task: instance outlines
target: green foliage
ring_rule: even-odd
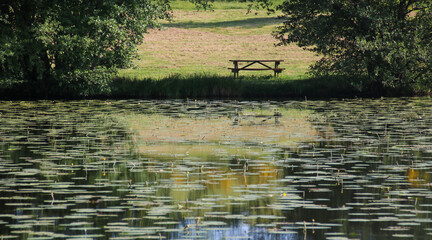
[[[0,5],[0,82],[22,81],[27,89],[35,89],[34,93],[44,96],[67,92],[72,95],[84,96],[98,92],[103,93],[108,85],[109,78],[115,69],[130,65],[132,59],[135,55],[136,45],[142,42],[144,33],[150,28],[158,26],[158,19],[169,17],[169,6],[167,1],[163,0],[96,0],[88,1],[76,0],[62,1],[40,0],[4,0]]]
[[[295,43],[304,48],[325,56],[312,67],[312,72],[318,75],[339,74],[354,76],[368,76],[370,86],[395,90],[414,91],[416,87],[429,85],[432,80],[432,5],[430,0],[323,0],[288,0],[278,7],[283,11],[284,24],[274,34],[281,44]]]
[[[94,97],[102,94],[107,95],[109,94],[111,90],[110,86],[111,80],[115,75],[115,69],[107,69],[104,67],[98,67],[91,70],[82,70],[78,69],[67,73],[62,75],[58,82],[60,92],[56,93],[65,96],[71,96],[86,97],[90,96]]]
[[[212,9],[212,2],[214,2],[214,0],[188,0],[191,2],[195,4],[195,6],[198,10],[200,9],[207,10]]]

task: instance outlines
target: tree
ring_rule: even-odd
[[[136,45],[142,42],[144,33],[149,29],[158,25],[158,20],[169,16],[169,6],[167,0],[71,0],[63,1],[41,0],[3,0],[0,4],[0,83],[20,83],[35,91],[45,95],[62,94],[74,95],[78,94],[83,96],[100,93],[107,89],[109,79],[115,72],[117,68],[129,65],[134,56],[136,49]]]
[[[299,46],[322,55],[322,59],[312,66],[312,73],[317,75],[340,74],[352,76],[366,76],[370,84],[381,88],[400,89],[412,90],[420,85],[432,85],[432,0],[426,0],[291,0],[287,0],[279,6],[283,13],[284,23],[274,34],[281,44],[295,43]]]

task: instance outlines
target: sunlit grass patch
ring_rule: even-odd
[[[219,1],[211,3],[212,7],[213,10],[228,9],[243,9],[248,8],[249,4],[251,4],[252,3],[248,2],[228,1]],[[189,1],[182,1],[176,0],[178,1],[173,1],[171,4],[172,9],[177,10],[183,10],[198,11],[197,6],[193,3]]]
[[[227,69],[233,65],[229,60],[234,59],[281,59],[285,61],[280,66],[286,69],[280,76],[295,76],[295,78],[305,78],[310,64],[316,61],[318,57],[294,45],[276,47],[277,41],[271,34],[283,21],[277,18],[278,13],[268,15],[265,10],[256,10],[252,13],[247,14],[248,3],[220,2],[215,3],[214,11],[196,11],[192,3],[184,2],[174,2],[172,22],[164,21],[162,30],[150,30],[143,42],[138,48],[139,59],[135,61],[133,68],[121,70],[119,76],[140,79],[148,78],[161,79],[176,74],[184,75],[201,74],[211,74],[223,76],[229,76],[233,74]],[[246,72],[239,73],[244,76],[264,76],[271,75],[272,71]]]
[[[135,62],[135,68],[120,71],[121,76],[137,76],[141,78],[149,77],[159,79],[174,74],[190,75],[199,73],[216,74],[223,76],[232,76],[232,72],[227,68],[232,67],[231,59],[281,59],[285,61],[280,66],[286,69],[280,76],[305,76],[310,64],[318,58],[315,55],[301,50],[294,45],[275,47],[276,41],[270,34],[264,35],[239,35],[235,36],[227,34],[210,32],[204,32],[198,29],[170,28],[164,30],[154,30],[148,35],[142,45],[138,47],[140,59]],[[270,71],[252,72],[244,71],[239,74],[245,76],[249,76],[253,75],[260,76],[271,75],[274,73]]]

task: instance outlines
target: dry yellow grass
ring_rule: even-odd
[[[271,33],[280,22],[275,15],[268,15],[261,11],[259,15],[246,15],[244,10],[215,10],[214,12],[174,11],[174,22],[168,24],[161,30],[151,30],[145,37],[143,44],[138,47],[140,59],[135,62],[137,68],[125,70],[122,74],[140,77],[151,77],[161,78],[173,74],[187,74],[203,73],[225,75],[231,75],[227,68],[231,66],[230,59],[281,59],[285,61],[281,66],[287,69],[282,75],[303,75],[307,70],[309,65],[318,59],[314,54],[303,50],[294,45],[276,47],[277,40],[272,37]],[[252,74],[272,74],[267,71],[263,73],[252,72]]]

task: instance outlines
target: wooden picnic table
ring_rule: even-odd
[[[286,68],[281,68],[279,67],[280,63],[284,61],[285,60],[230,60],[228,61],[233,62],[234,66],[233,68],[227,68],[229,69],[233,72],[235,77],[239,77],[239,71],[245,70],[254,71],[269,70],[273,70],[274,72],[275,77],[277,77],[279,73],[280,73]],[[253,67],[249,67],[255,64],[259,65],[261,66],[261,68]],[[240,67],[238,63],[246,63],[246,65]],[[268,62],[269,63],[274,63],[274,67],[269,66]]]

